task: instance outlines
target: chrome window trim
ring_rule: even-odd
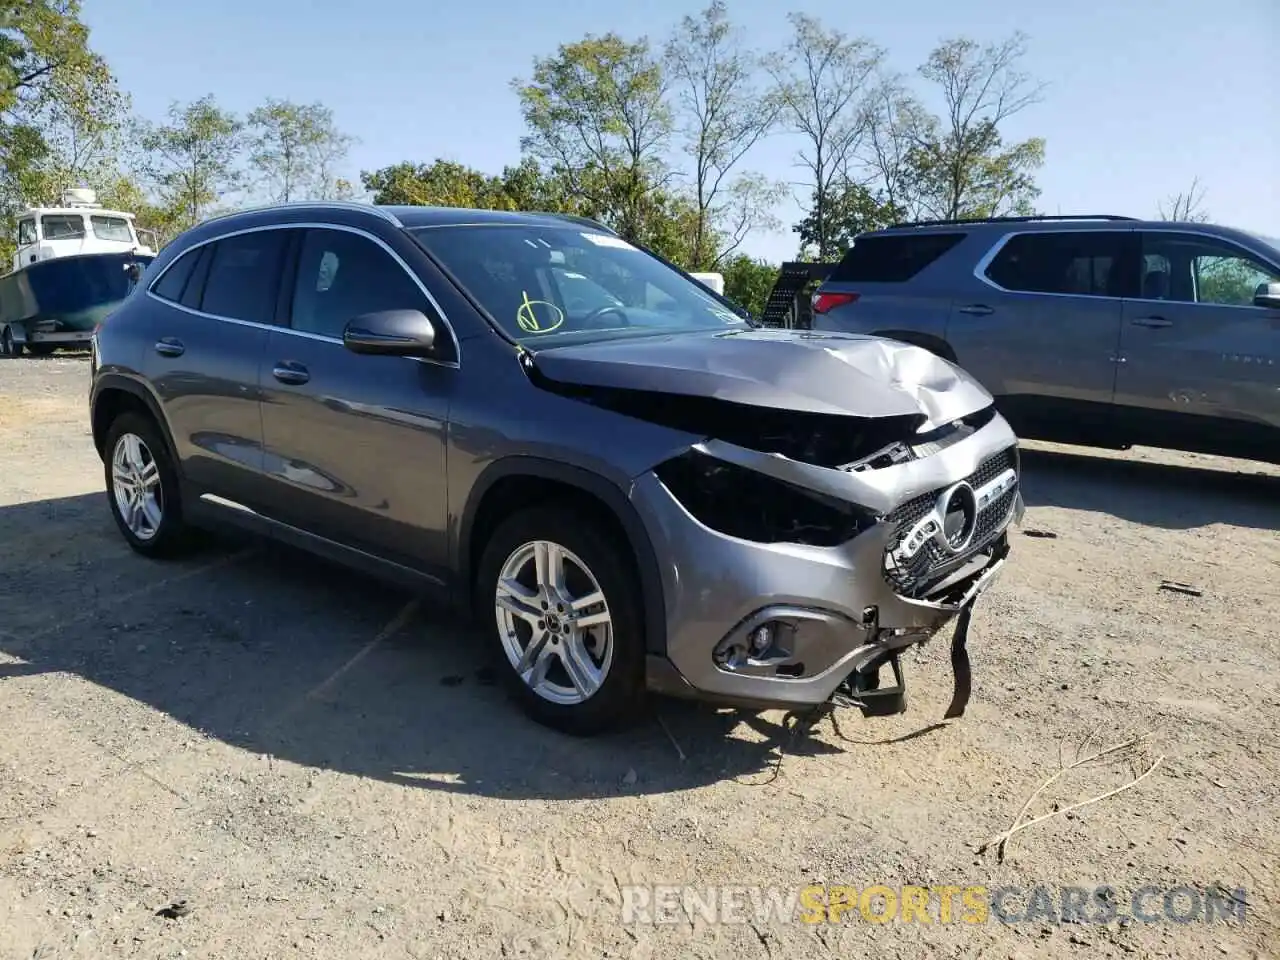
[[[303,338],[343,345],[341,338],[301,331],[288,326],[244,320],[205,312],[159,296],[154,289],[174,264],[209,244],[238,236],[276,230],[325,229],[351,233],[372,241],[390,256],[410,278],[432,306],[448,334],[453,345],[455,360],[444,360],[426,357],[408,358],[449,368],[459,368],[461,360],[461,346],[453,327],[439,303],[426,286],[404,260],[384,240],[361,228],[340,224],[316,222],[295,223],[259,225],[222,233],[193,244],[172,259],[146,287],[147,296],[167,306],[197,317],[243,326],[281,332]]]
[[[1001,286],[986,276],[985,272],[998,254],[1013,237],[1027,234],[1046,235],[1077,233],[1149,233],[1193,236],[1212,240],[1238,250],[1249,258],[1261,261],[1280,272],[1280,266],[1273,265],[1265,258],[1241,246],[1235,241],[1209,231],[1179,228],[1173,229],[1157,229],[1141,226],[1105,227],[1070,230],[1027,229],[1010,231],[1001,235],[975,265],[972,272],[975,279],[998,292],[1020,296],[1039,297],[1082,298],[1151,304],[1177,304],[1181,306],[1252,310],[1266,309],[1250,305],[1217,304],[1132,297],[1121,298],[1092,294],[1074,294],[1047,292],[1011,290]]]

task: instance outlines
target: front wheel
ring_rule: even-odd
[[[481,559],[475,595],[477,617],[489,634],[507,684],[529,715],[542,724],[576,735],[592,735],[633,719],[644,697],[644,642],[641,600],[632,566],[602,525],[583,513],[557,507],[525,510],[505,520],[491,536]]]

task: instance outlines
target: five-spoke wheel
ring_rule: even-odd
[[[548,505],[523,511],[508,518],[493,532],[482,557],[476,587],[476,614],[493,634],[509,686],[536,720],[573,733],[590,734],[631,718],[642,700],[644,685],[644,647],[643,616],[637,577],[628,554],[619,548],[619,535],[586,513]]]

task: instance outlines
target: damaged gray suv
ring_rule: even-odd
[[[926,350],[878,338],[759,329],[741,310],[666,262],[591,221],[544,214],[314,202],[243,212],[202,223],[165,247],[126,301],[95,334],[91,399],[92,433],[104,463],[109,507],[128,545],[147,556],[173,555],[197,528],[236,524],[414,586],[441,591],[483,626],[512,689],[535,719],[570,732],[593,733],[633,715],[647,689],[755,708],[778,706],[815,713],[841,702],[874,714],[905,709],[899,655],[954,622],[951,653],[957,688],[948,715],[961,714],[970,691],[965,636],[973,602],[1006,562],[1008,526],[1022,514],[1016,437],[974,379]]]

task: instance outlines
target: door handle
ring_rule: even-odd
[[[985,316],[993,313],[994,309],[984,304],[971,304],[958,308],[958,312],[963,314],[977,316]]]
[[[274,366],[272,372],[275,379],[282,383],[295,385],[306,384],[309,380],[309,373],[303,365],[290,361],[281,361]]]
[[[163,356],[170,357],[177,357],[182,355],[185,351],[185,347],[183,343],[176,338],[170,337],[164,337],[155,343],[154,348],[157,353]]]
[[[1131,322],[1133,325],[1150,328],[1166,328],[1172,326],[1172,321],[1159,316],[1153,316],[1149,317],[1144,317],[1134,318]]]

